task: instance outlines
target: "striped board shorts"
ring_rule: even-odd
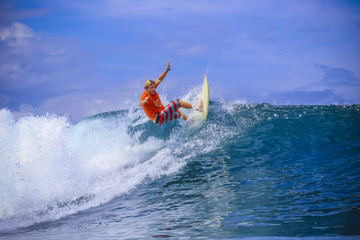
[[[155,124],[161,125],[168,122],[173,120],[174,119],[178,119],[181,115],[179,111],[178,110],[180,107],[179,99],[175,100],[177,101],[171,101],[157,116]]]

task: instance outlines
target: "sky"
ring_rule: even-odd
[[[184,96],[192,89],[201,86],[205,72],[208,76],[210,88],[210,100],[224,102],[268,103],[281,105],[286,104],[360,104],[360,1],[352,0],[172,0],[165,1],[157,0],[61,0],[0,0],[0,107],[19,112],[28,112],[36,114],[49,112],[68,116],[75,121],[102,112],[134,108],[138,105],[145,81],[149,79],[156,80],[165,69],[168,60],[172,69],[158,89],[158,93],[166,98],[163,102]]]

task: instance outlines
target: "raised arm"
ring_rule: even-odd
[[[169,72],[171,68],[170,67],[170,61],[168,61],[166,70],[161,74],[156,82],[157,86],[163,81],[166,76],[168,72],[168,70]]]

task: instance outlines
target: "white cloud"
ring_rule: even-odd
[[[33,30],[24,24],[17,22],[15,22],[10,25],[12,26],[5,27],[1,29],[0,30],[0,39],[3,41],[11,39],[17,40],[18,41],[22,39],[32,38],[34,35],[34,34]]]
[[[1,41],[0,49],[1,53],[0,58],[0,78],[1,90],[6,91],[15,91],[21,89],[26,89],[32,87],[44,88],[44,91],[56,91],[63,89],[76,89],[81,88],[84,83],[90,80],[94,82],[94,78],[91,74],[91,58],[89,54],[85,53],[75,40],[62,38],[57,38],[38,33],[25,24],[14,22],[7,26],[1,27],[0,32]]]
[[[71,116],[71,119],[77,121],[89,116],[104,112],[135,108],[137,109],[141,92],[138,88],[127,88],[125,84],[120,86],[115,86],[111,88],[106,87],[92,91],[78,91],[70,94],[66,94],[59,96],[55,96],[43,101],[40,107],[44,112],[53,112]]]

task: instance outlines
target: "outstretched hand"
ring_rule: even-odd
[[[170,70],[171,69],[170,65],[170,61],[167,62],[167,67],[165,71],[161,74],[156,82],[156,85],[158,85],[163,81],[167,74]]]

